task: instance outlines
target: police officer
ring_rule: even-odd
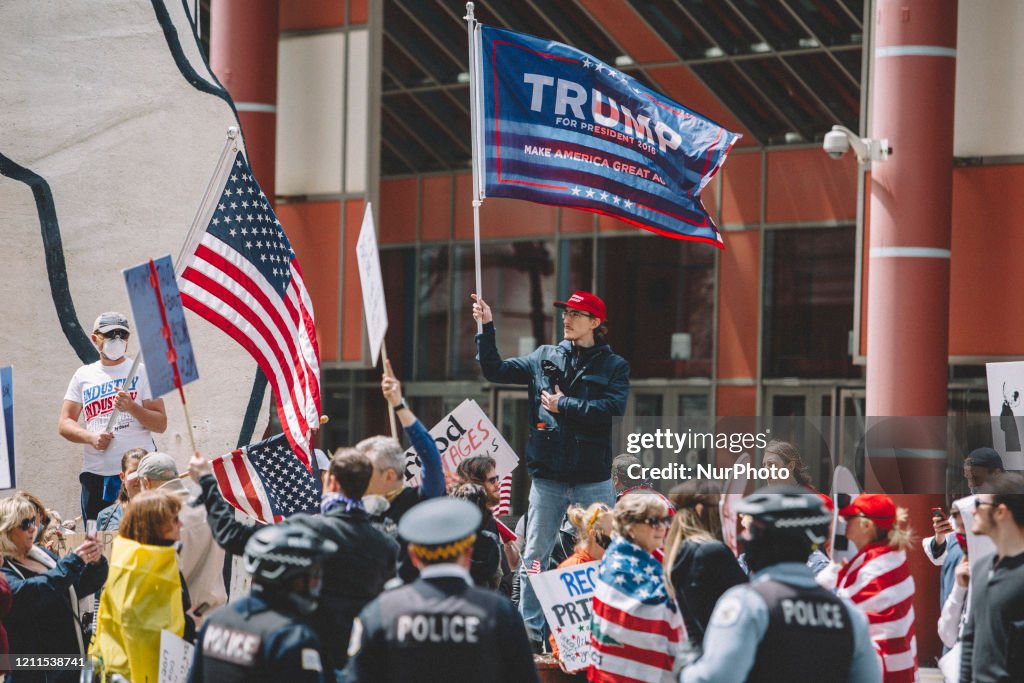
[[[333,679],[333,674],[323,672],[320,640],[306,620],[316,610],[320,589],[321,559],[337,550],[336,543],[320,537],[306,526],[286,522],[265,527],[253,535],[245,545],[245,570],[251,574],[253,583],[251,594],[213,612],[205,622],[197,637],[190,682],[234,683],[286,680],[290,683],[319,683]]]
[[[807,682],[827,680],[854,683],[876,683],[881,680],[880,664],[871,643],[866,617],[851,605],[815,583],[813,572],[805,564],[811,551],[825,542],[831,519],[818,496],[804,489],[788,486],[769,486],[745,498],[737,508],[739,513],[753,516],[752,524],[742,537],[748,564],[752,572],[751,583],[734,586],[717,602],[704,638],[704,653],[696,662],[681,669],[680,683]]]
[[[445,681],[487,681],[491,683],[529,683],[538,679],[524,625],[512,604],[503,595],[474,587],[468,570],[475,536],[483,518],[478,508],[465,500],[438,498],[416,504],[399,521],[399,534],[407,542],[411,560],[421,573],[415,582],[385,592],[365,607],[353,626],[346,683],[407,683]]]

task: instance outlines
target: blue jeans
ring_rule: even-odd
[[[529,581],[526,570],[535,560],[539,561],[542,570],[546,570],[564,514],[571,504],[578,504],[585,507],[596,502],[606,503],[611,508],[615,502],[615,493],[611,480],[592,483],[570,483],[541,479],[534,479],[530,490],[525,547],[520,568],[520,611],[531,640],[542,640],[545,620],[541,607]]]

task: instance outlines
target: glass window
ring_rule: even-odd
[[[446,356],[447,344],[448,316],[450,299],[449,246],[422,247],[419,260],[420,266],[417,282],[418,314],[417,366],[416,377],[420,380],[436,380],[445,378],[444,360]]]
[[[555,300],[555,246],[553,242],[524,241],[504,244],[483,244],[481,250],[483,298],[493,310],[497,335],[497,347],[504,358],[529,354],[539,345],[550,342],[553,317],[557,310],[551,305]],[[450,377],[454,379],[471,379],[481,377],[476,359],[476,324],[471,315],[471,294],[475,287],[474,249],[472,244],[455,245],[455,267],[453,271],[452,320],[453,339]]]
[[[714,296],[714,249],[702,244],[664,238],[640,236],[603,238],[598,241],[598,284],[596,293],[605,300],[608,311],[609,340],[613,349],[629,361],[633,378],[663,377],[664,378],[710,377],[713,340]],[[678,347],[683,347],[682,357],[672,358],[673,335],[687,335],[676,337]]]
[[[388,327],[385,339],[388,354],[397,376],[403,379],[412,378],[414,361],[415,283],[415,271],[416,261],[414,248],[400,248],[398,249],[381,249],[380,255],[388,313]]]
[[[765,377],[841,378],[862,377],[863,368],[853,364],[849,351],[849,335],[853,322],[855,231],[853,226],[846,227],[781,230],[769,230],[765,236],[765,259],[763,365]]]

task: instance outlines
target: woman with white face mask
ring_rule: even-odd
[[[95,320],[91,339],[99,354],[99,360],[81,367],[75,372],[65,395],[59,419],[59,433],[70,442],[83,444],[84,461],[80,476],[82,519],[96,519],[99,512],[117,499],[120,486],[121,454],[135,447],[150,451],[157,450],[151,434],[165,432],[167,420],[162,399],[152,397],[144,367],[141,363],[129,382],[132,359],[126,355],[130,336],[128,316],[115,312],[106,312]],[[111,415],[116,409],[118,416],[108,430]]]

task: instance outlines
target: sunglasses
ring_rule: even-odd
[[[994,507],[998,504],[991,502],[985,502],[975,497],[974,504],[974,509],[977,510],[984,506],[990,506]]]
[[[22,531],[27,532],[29,529],[37,527],[39,522],[36,518],[27,518],[22,520],[18,527]]]
[[[102,333],[102,336],[107,339],[121,339],[126,340],[130,337],[129,332],[122,330],[113,330],[106,333]]]
[[[663,517],[648,517],[641,522],[656,528],[659,527],[669,527],[672,521],[672,517],[667,516]]]
[[[572,309],[565,309],[562,314],[563,319],[576,319],[584,317],[587,318],[594,318],[595,316],[580,310]]]
[[[485,480],[487,484],[492,484],[492,485],[497,483],[500,481],[500,477],[496,475],[490,477]]]

